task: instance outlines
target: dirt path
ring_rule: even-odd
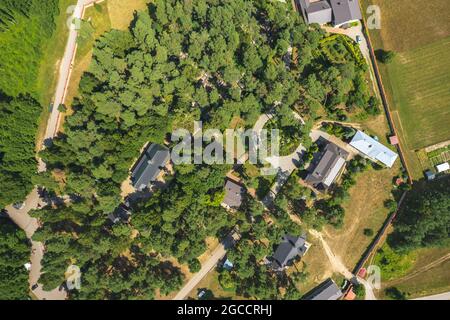
[[[312,235],[320,240],[323,247],[332,267],[333,271],[339,273],[349,280],[353,278],[354,276],[345,266],[340,257],[335,255],[330,247],[323,237],[322,233],[312,229],[308,231],[312,234]]]
[[[326,241],[323,237],[322,233],[312,229],[308,231],[315,237],[319,239],[328,258],[331,265],[333,271],[339,273],[344,276],[347,280],[351,280],[356,277],[351,271],[347,269],[339,256],[335,255],[330,247]],[[363,279],[359,277],[357,277],[358,282],[362,284],[365,288],[365,300],[377,300],[372,287],[370,283]]]

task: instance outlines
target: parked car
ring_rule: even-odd
[[[361,41],[361,37],[358,35],[356,35],[356,42],[359,44]]]

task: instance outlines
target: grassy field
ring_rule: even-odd
[[[384,84],[392,112],[393,121],[399,133],[400,142],[403,147],[405,158],[414,180],[420,180],[423,176],[423,170],[416,151],[424,147],[450,139],[450,89],[449,85],[450,81],[450,55],[449,51],[450,41],[450,13],[447,0],[430,0],[425,3],[400,0],[394,2],[386,0],[361,0],[363,9],[372,4],[378,5],[381,10],[381,30],[370,30],[370,35],[375,49],[393,50],[398,53],[396,59],[389,65],[379,64]]]
[[[399,278],[387,281],[382,281],[382,287],[377,294],[381,299],[386,298],[384,291],[384,289],[391,287],[395,287],[404,293],[408,299],[445,292],[450,290],[450,259],[441,259],[449,253],[448,248],[431,248],[427,249],[415,250],[417,260],[407,274]]]
[[[382,43],[385,49],[399,52],[403,52],[429,44],[450,36],[450,10],[448,10],[448,0],[428,0],[424,2],[420,1],[402,0],[360,0],[364,14],[368,6],[373,4],[379,6],[381,10],[381,30],[371,30],[371,36],[376,38],[375,44],[379,45]]]
[[[350,189],[350,196],[343,206],[345,210],[344,226],[340,229],[336,229],[331,227],[326,227],[323,232],[327,241],[335,254],[341,258],[347,268],[351,270],[353,269],[367,247],[372,241],[374,236],[369,237],[363,234],[364,229],[372,229],[375,235],[382,225],[388,215],[388,210],[383,206],[383,202],[391,196],[392,183],[393,177],[397,174],[399,166],[399,162],[397,162],[393,169],[377,171],[370,169],[358,175],[356,185]]]
[[[393,104],[391,108],[399,113],[401,128],[405,136],[407,148],[411,150],[419,149],[450,139],[450,38],[445,39],[404,53],[399,53],[397,58],[388,68],[389,78],[393,92]]]

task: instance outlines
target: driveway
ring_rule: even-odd
[[[29,283],[30,287],[37,283],[41,274],[41,262],[44,252],[44,245],[40,242],[32,241],[32,236],[39,227],[39,224],[37,219],[30,216],[29,213],[31,210],[35,210],[46,205],[46,204],[39,195],[37,188],[34,188],[24,201],[24,205],[21,209],[17,209],[12,206],[5,207],[5,209],[11,220],[18,225],[21,229],[25,231],[27,238],[31,241],[32,245],[30,259],[31,266],[29,274]],[[32,292],[39,300],[64,300],[66,297],[66,292],[57,289],[47,292],[42,289],[42,285],[40,285]]]
[[[220,243],[213,252],[210,257],[203,265],[200,271],[193,276],[188,282],[177,294],[172,300],[183,300],[187,298],[189,294],[200,282],[217,264],[226,254],[227,249],[233,247],[235,243],[239,240],[240,236],[237,232],[233,232]]]
[[[270,156],[264,160],[272,165],[266,174],[277,174],[276,181],[262,202],[268,208],[273,202],[278,193],[289,178],[293,171],[297,168],[301,161],[302,155],[306,150],[301,143],[292,154],[286,156]],[[254,131],[259,135],[267,122],[275,116],[271,113],[267,113],[261,115],[256,122],[253,128]],[[297,112],[293,112],[295,118],[303,124],[304,124],[304,120],[302,118]]]

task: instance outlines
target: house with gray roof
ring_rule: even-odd
[[[131,171],[131,179],[132,185],[136,190],[141,191],[147,187],[156,180],[163,169],[166,166],[170,159],[170,154],[169,149],[163,146],[156,144],[151,144],[145,148],[144,151],[139,159],[133,167]]]
[[[348,158],[349,153],[333,143],[329,142],[326,145],[324,149],[314,161],[310,164],[312,169],[304,181],[319,191],[325,191],[331,186],[345,167],[347,156]]]
[[[337,300],[342,297],[343,294],[341,290],[331,278],[328,278],[328,279],[315,288],[302,299],[305,300]]]
[[[238,209],[241,205],[243,200],[243,196],[245,192],[245,188],[243,187],[239,184],[231,180],[227,180],[227,181],[225,185],[225,195],[224,199],[221,204],[225,208],[230,210],[234,210]]]
[[[362,19],[362,15],[360,9],[358,0],[297,0],[298,2],[299,8],[304,18],[305,22],[310,23],[317,23],[321,25],[326,24],[331,24],[335,27],[339,27]]]
[[[287,234],[282,238],[282,242],[279,244],[272,257],[272,269],[276,271],[280,271],[287,267],[293,260],[295,258],[299,256],[302,257],[306,252],[308,248],[305,236],[294,236]]]
[[[116,224],[120,222],[125,222],[125,223],[129,222],[131,216],[131,212],[129,208],[124,204],[120,204],[116,209],[115,211],[108,215],[108,219],[114,224]]]

